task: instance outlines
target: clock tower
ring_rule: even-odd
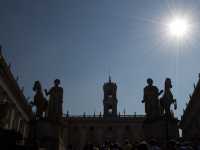
[[[104,117],[116,117],[117,115],[117,101],[118,103],[117,96],[117,87],[116,83],[115,83],[111,81],[111,77],[109,75],[109,81],[105,83],[104,83],[103,87],[104,95],[103,103],[104,107]]]

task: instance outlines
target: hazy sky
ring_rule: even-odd
[[[103,95],[102,86],[108,79],[109,73],[112,77],[112,80],[116,82],[118,86],[118,111],[122,112],[125,108],[128,114],[134,114],[135,111],[139,114],[144,114],[144,106],[141,102],[143,95],[143,88],[146,84],[146,79],[149,77],[153,78],[156,85],[162,90],[166,76],[172,78],[174,95],[177,99],[178,103],[178,111],[175,112],[180,116],[185,105],[188,100],[188,96],[193,90],[193,83],[197,82],[200,69],[200,51],[198,22],[200,18],[200,1],[196,0],[181,0],[177,1],[167,0],[55,0],[0,0],[0,43],[3,47],[3,51],[8,63],[12,62],[12,70],[15,76],[20,76],[19,85],[25,87],[25,95],[33,97],[32,87],[35,80],[40,80],[44,88],[51,88],[54,78],[59,78],[64,88],[64,110],[74,114],[83,114],[84,111],[88,114],[98,113],[103,110],[102,103]],[[187,16],[193,25],[190,34],[180,41],[168,35],[165,24],[175,15]]]

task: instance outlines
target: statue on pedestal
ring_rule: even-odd
[[[157,117],[160,116],[160,109],[159,100],[159,96],[163,91],[162,89],[159,93],[159,89],[155,86],[153,84],[153,80],[150,78],[147,79],[147,84],[148,84],[144,89],[144,94],[143,98],[142,103],[145,103],[145,112],[147,116],[147,118]]]
[[[36,106],[36,117],[42,118],[43,117],[43,113],[46,112],[48,104],[47,100],[46,99],[43,94],[42,89],[42,87],[39,81],[35,81],[33,88],[33,90],[35,93],[34,97],[34,101],[30,103]]]
[[[173,98],[173,95],[171,91],[172,86],[171,81],[171,79],[170,78],[166,78],[165,82],[165,86],[164,93],[160,100],[161,107],[162,113],[163,114],[167,115],[168,116],[172,116],[170,108],[171,104],[174,104],[174,109],[177,109],[177,106],[176,99]]]
[[[144,98],[143,102],[145,102],[145,111],[147,116],[147,120],[146,118],[143,123],[143,127],[145,138],[150,139],[148,138],[163,139],[169,140],[167,139],[175,138],[175,139],[179,137],[178,123],[178,119],[174,118],[172,113],[171,112],[170,107],[172,103],[174,103],[176,109],[176,101],[173,97],[171,90],[172,86],[171,81],[168,77],[165,81],[165,87],[164,92],[161,98],[159,100],[159,95],[163,92],[162,89],[159,93],[158,87],[153,86],[153,82],[152,78],[147,80],[148,85],[144,88]]]
[[[54,85],[49,91],[45,90],[45,92],[48,97],[49,94],[49,98],[48,113],[48,118],[51,120],[56,120],[61,118],[62,116],[62,114],[63,110],[62,112],[63,96],[63,88],[58,85],[60,85],[60,81],[61,80],[57,79],[54,81]]]

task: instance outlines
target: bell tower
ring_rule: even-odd
[[[109,81],[105,83],[104,83],[103,87],[104,95],[103,103],[104,107],[104,117],[116,117],[117,115],[117,101],[118,103],[117,96],[117,87],[116,83],[115,83],[111,81],[111,77],[109,75]]]

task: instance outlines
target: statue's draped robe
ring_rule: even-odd
[[[62,115],[62,111],[63,95],[63,88],[61,87],[52,87],[49,92],[50,97],[49,98],[48,113],[48,118],[53,119],[60,118]]]
[[[158,101],[159,92],[158,88],[155,86],[146,86],[144,89],[144,95],[143,99],[145,103],[145,111],[147,115],[148,116],[152,116],[159,115],[159,99]]]

